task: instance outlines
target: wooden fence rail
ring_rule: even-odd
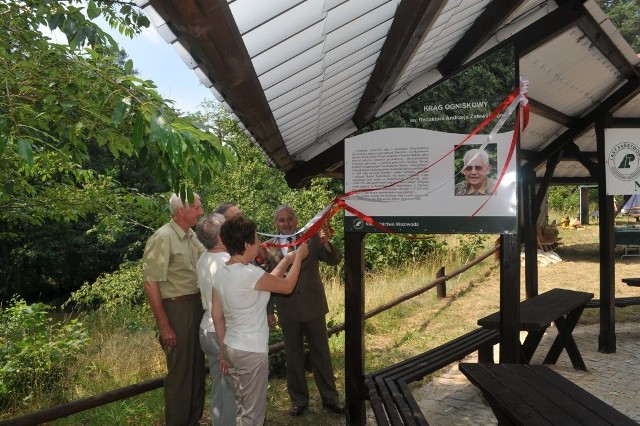
[[[4,420],[0,420],[0,426],[29,425],[35,425],[75,414],[120,400],[132,397],[162,387],[164,383],[164,376],[117,389],[106,393],[60,405],[25,415]],[[500,247],[494,247],[485,252],[472,261],[455,270],[450,274],[444,274],[444,267],[438,270],[435,280],[413,291],[391,301],[364,314],[366,320],[396,306],[433,288],[438,287],[437,293],[439,297],[446,297],[446,281],[459,275],[481,262],[498,251]],[[269,355],[284,349],[284,342],[279,342],[269,346]],[[329,336],[344,331],[344,324],[340,324],[328,329]]]

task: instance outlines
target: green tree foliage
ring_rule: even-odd
[[[97,310],[102,319],[115,327],[123,327],[131,330],[145,327],[153,318],[146,300],[143,288],[141,284],[142,268],[140,260],[133,262],[124,262],[116,272],[103,274],[94,282],[90,283],[86,282],[77,290],[72,293],[70,298],[62,305],[63,309],[71,309],[78,312]]]
[[[58,395],[54,400],[61,401],[65,388],[72,383],[67,373],[89,340],[81,321],[73,320],[63,323],[54,321],[49,314],[50,307],[43,304],[28,305],[23,299],[13,299],[10,305],[0,311],[0,382],[0,408],[19,408],[28,403],[30,397],[40,394]]]
[[[403,235],[380,233],[367,234],[365,241],[365,268],[370,271],[396,267],[407,263],[424,261],[428,256],[446,251],[446,243],[437,241],[433,235],[420,235],[418,239],[410,239]]]
[[[580,209],[580,186],[570,185],[568,186],[553,186],[548,189],[548,198],[549,222],[555,220],[559,221],[568,215],[571,219],[581,214]],[[598,201],[598,188],[592,187],[588,189],[589,208],[589,212],[599,210]],[[624,203],[624,196],[614,196],[614,203],[618,206]]]
[[[580,192],[578,186],[554,186],[549,188],[548,193],[548,208],[550,212],[556,212],[566,216],[575,217],[578,213],[580,198]]]
[[[144,292],[140,282],[140,277],[142,273],[141,262],[126,262],[121,265],[119,270],[115,273],[103,275],[93,283],[85,283],[79,290],[75,291],[63,306],[86,309],[99,307],[103,310],[109,312],[114,312],[121,308],[128,308],[139,304],[145,300]]]
[[[209,130],[178,116],[157,92],[152,82],[143,80],[133,74],[133,63],[129,60],[120,68],[113,53],[118,48],[110,37],[82,13],[83,7],[80,1],[37,1],[21,2],[13,0],[0,4],[0,67],[3,89],[0,93],[0,156],[20,160],[26,167],[38,162],[40,153],[53,151],[80,165],[86,163],[91,143],[106,147],[114,157],[135,155],[149,172],[165,179],[173,190],[186,192],[188,183],[199,185],[208,182],[232,157]],[[125,32],[133,33],[149,21],[129,3],[89,1],[86,8],[89,18],[105,15],[107,20]],[[41,30],[42,26],[61,31],[66,35],[69,44],[54,44]],[[16,195],[3,187],[2,198]]]
[[[154,85],[135,76],[132,62],[127,60],[110,36],[90,20],[100,15],[126,35],[133,35],[150,23],[138,8],[126,2],[28,1],[10,1],[0,3],[0,158],[3,164],[0,172],[0,296],[18,293],[32,300],[67,293],[87,281],[92,281],[104,272],[114,270],[123,259],[140,257],[141,246],[151,230],[167,218],[166,200],[150,194],[172,190],[190,193],[189,185],[203,185],[234,159],[208,128],[178,114],[156,91]],[[48,38],[46,29],[64,34],[69,44],[55,44]]]
[[[244,213],[257,222],[259,232],[270,233],[275,232],[274,221],[274,210],[278,205],[289,204],[295,209],[301,226],[314,217],[321,209],[330,204],[335,197],[343,193],[342,182],[324,178],[315,179],[307,188],[294,190],[287,186],[283,172],[270,166],[258,148],[250,142],[238,125],[226,111],[213,101],[206,101],[203,105],[202,114],[196,117],[217,130],[219,139],[231,146],[237,158],[237,166],[228,168],[223,176],[215,177],[211,185],[199,190],[207,210],[211,211],[221,202],[236,202]],[[341,223],[338,219],[334,223]],[[337,239],[342,239],[340,234]]]

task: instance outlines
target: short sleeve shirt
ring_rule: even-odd
[[[269,333],[266,308],[270,298],[270,292],[255,290],[256,283],[266,272],[253,264],[246,265],[236,263],[231,265],[222,264],[217,268],[213,286],[221,302],[225,319],[226,330],[224,340],[225,345],[240,350],[258,353],[268,352],[268,339]]]
[[[185,232],[172,220],[156,231],[147,241],[143,256],[143,282],[157,282],[163,299],[198,293],[196,273],[196,264],[201,254],[205,251],[204,246],[198,240],[194,231],[189,229]]]

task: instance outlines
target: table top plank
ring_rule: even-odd
[[[622,282],[630,286],[640,286],[640,278],[636,277],[632,277],[628,278],[624,278],[623,277]]]
[[[469,381],[480,389],[488,400],[493,409],[497,408],[504,415],[515,424],[522,424],[521,419],[528,419],[528,424],[533,426],[544,425],[551,425],[552,423],[541,417],[537,411],[529,404],[519,400],[515,395],[512,389],[505,385],[482,364],[460,363],[459,366],[460,371],[469,379]]]
[[[517,386],[521,398],[526,399],[532,394],[543,395],[542,400],[546,401],[544,417],[558,424],[564,424],[568,421],[575,424],[594,424],[609,425],[611,420],[605,416],[611,413],[611,406],[593,403],[595,397],[572,383],[560,375],[549,369],[533,368],[529,366],[523,368],[505,365],[505,373],[511,377],[518,374],[525,385]],[[565,420],[568,416],[572,420]],[[542,372],[550,374],[540,374]]]
[[[487,364],[459,363],[460,370],[475,385],[481,389],[491,404],[493,409],[497,410],[514,424],[555,424],[570,425],[574,424],[589,425],[624,425],[637,423],[546,366],[535,366],[519,364]]]
[[[525,300],[520,303],[520,330],[531,331],[543,331],[556,319],[585,304],[594,297],[593,293],[582,292],[565,289],[555,288]],[[478,320],[478,325],[490,328],[499,328],[500,324],[500,313],[499,311]]]
[[[540,377],[544,377],[548,381],[552,382],[563,392],[570,393],[575,400],[580,401],[586,412],[590,412],[592,416],[596,416],[601,418],[605,421],[615,425],[638,425],[635,421],[582,388],[560,375],[550,368],[541,368],[536,372]],[[561,380],[556,380],[557,376],[563,377]]]

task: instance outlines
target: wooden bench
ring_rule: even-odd
[[[640,305],[640,297],[622,297],[615,299],[614,304],[617,307],[625,307],[635,305]],[[640,286],[640,278],[634,278],[624,278],[620,281],[628,285],[637,287]],[[593,299],[587,303],[586,308],[600,308],[600,299]]]
[[[471,382],[480,389],[491,407],[500,425],[524,425],[547,424],[568,425],[572,424],[589,425],[638,425],[635,421],[625,415],[546,366],[536,366],[520,364],[482,364],[461,363],[458,368]]]
[[[483,328],[479,328],[438,347],[365,376],[365,382],[369,401],[378,425],[428,425],[409,387],[409,383],[420,380],[426,376],[444,367],[462,359],[473,352],[478,351],[478,358],[483,362],[493,362],[493,345],[499,343],[499,331]]]
[[[617,307],[624,307],[636,305],[640,305],[640,297],[621,297],[615,299],[614,304]],[[600,299],[593,299],[587,303],[586,308],[600,308]]]

